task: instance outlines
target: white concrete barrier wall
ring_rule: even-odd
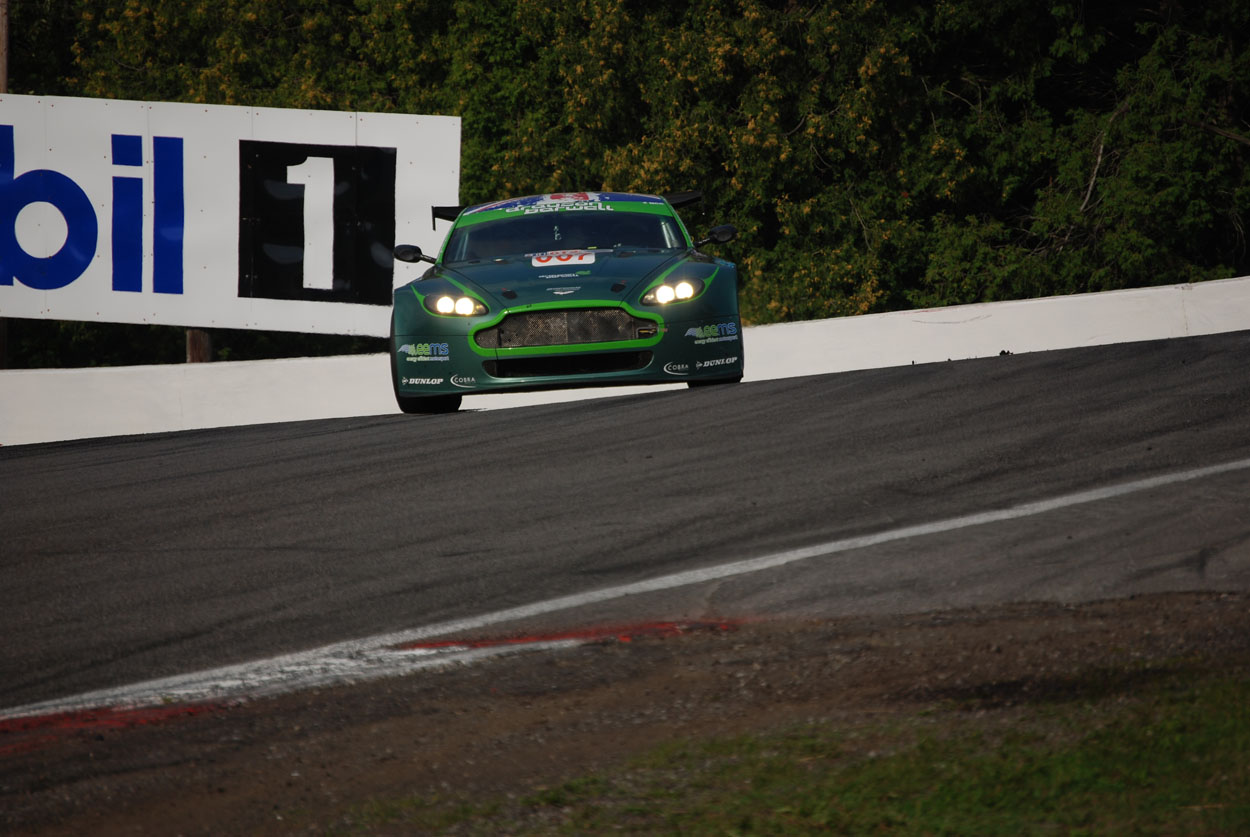
[[[747,381],[989,356],[1237,331],[1250,329],[1250,277],[1202,283],[891,313],[747,328],[743,334]],[[82,369],[0,371],[0,444],[5,445],[237,425],[396,413],[385,354],[260,361]],[[620,387],[548,392],[471,396],[465,399],[465,409],[494,409],[646,391],[656,387]]]

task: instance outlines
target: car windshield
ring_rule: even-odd
[[[517,215],[458,227],[453,232],[443,256],[446,262],[488,260],[567,250],[652,249],[676,249],[688,246],[674,218],[670,216],[618,211],[564,211]]]

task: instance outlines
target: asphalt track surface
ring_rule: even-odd
[[[680,572],[995,510],[1250,459],[1250,332],[1228,335],[991,358],[493,411],[426,417],[383,416],[0,448],[0,709],[485,613]],[[836,552],[763,571],[546,615],[524,629],[552,629],[659,619],[909,612],[1023,600],[1086,601],[1168,590],[1250,590],[1250,467],[1025,516]]]

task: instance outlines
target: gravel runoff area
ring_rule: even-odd
[[[889,617],[692,624],[679,631],[637,632],[558,651],[520,652],[484,662],[350,687],[327,689],[194,712],[173,708],[167,717],[140,716],[72,727],[0,728],[0,831],[9,834],[257,834],[320,833],[349,825],[352,808],[369,799],[399,798],[413,794],[518,795],[596,770],[611,769],[657,745],[676,739],[781,730],[810,720],[855,725],[935,710],[1002,724],[1017,706],[1083,699],[1072,691],[1098,670],[1188,669],[1250,671],[1250,594],[1160,594],[1074,605],[1035,603]],[[1132,691],[1132,677],[1118,679],[1112,688]]]

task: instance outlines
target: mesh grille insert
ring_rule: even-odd
[[[632,340],[655,335],[656,323],[638,318],[619,308],[548,310],[516,313],[508,316],[496,326],[477,332],[475,339],[478,345],[484,348],[509,348],[596,343]]]

